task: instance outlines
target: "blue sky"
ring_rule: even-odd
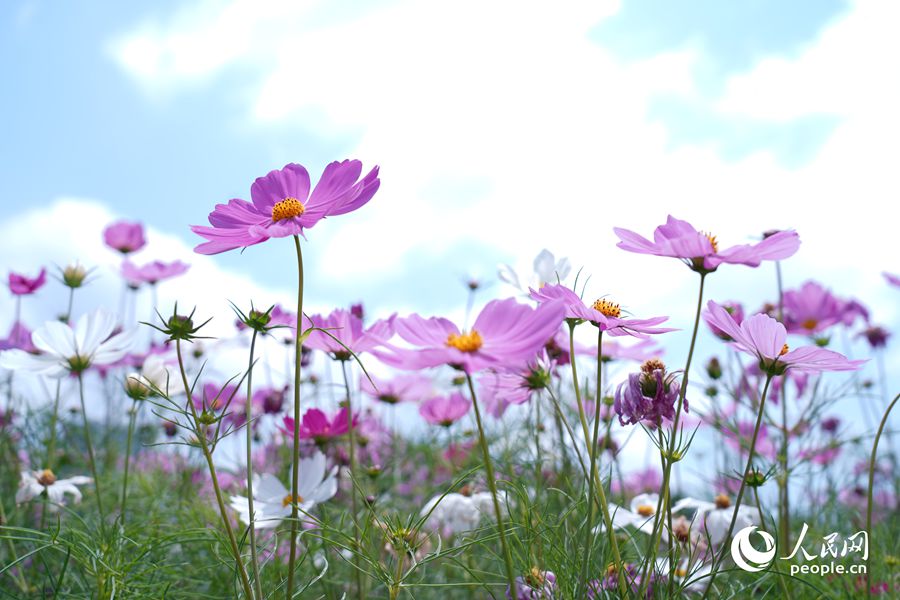
[[[491,283],[480,300],[513,292],[494,281],[498,261],[525,269],[544,246],[593,275],[589,295],[611,294],[637,315],[670,314],[679,332],[668,335],[671,360],[678,364],[691,322],[695,279],[677,263],[617,251],[611,227],[624,226],[648,235],[670,212],[718,235],[724,245],[745,242],[772,228],[795,227],[804,241],[800,252],[783,267],[789,288],[811,278],[870,305],[874,319],[900,331],[899,291],[884,284],[881,271],[900,272],[896,249],[896,140],[900,133],[900,44],[890,26],[900,17],[894,3],[854,3],[829,0],[572,2],[563,9],[542,3],[460,1],[451,6],[403,1],[369,3],[362,13],[350,2],[233,0],[225,2],[82,3],[6,2],[0,5],[0,65],[5,83],[0,109],[6,117],[0,144],[0,254],[9,259],[4,268],[28,269],[77,258],[98,268],[98,279],[82,306],[116,295],[115,258],[100,246],[99,231],[113,217],[143,220],[150,229],[151,244],[135,260],[184,258],[193,264],[190,277],[161,289],[162,301],[200,302],[203,311],[227,316],[226,297],[239,303],[289,301],[295,276],[291,243],[285,240],[209,259],[189,253],[196,240],[187,225],[203,222],[215,203],[247,196],[253,179],[290,161],[305,164],[314,175],[329,161],[353,156],[382,168],[382,190],[362,211],[324,222],[308,233],[307,305],[319,310],[363,299],[378,313],[418,311],[460,316],[466,295],[461,281],[471,273]],[[753,308],[775,295],[772,269],[723,269],[710,280],[709,298],[740,299]],[[57,309],[58,289],[28,309],[34,321]],[[888,372],[900,369],[896,345],[888,357]]]

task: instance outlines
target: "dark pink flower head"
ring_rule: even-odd
[[[394,376],[390,379],[371,377],[371,381],[364,374],[360,378],[360,387],[362,391],[374,399],[387,404],[397,404],[403,402],[419,403],[433,395],[433,387],[431,379],[421,374],[414,373]]]
[[[888,283],[896,287],[900,287],[900,276],[892,274],[887,272],[882,272],[883,276]]]
[[[864,337],[873,349],[884,348],[891,334],[883,327],[874,325],[868,327],[861,332],[857,337]]]
[[[144,247],[146,243],[143,225],[138,222],[129,222],[124,220],[120,220],[112,223],[105,228],[103,232],[104,241],[107,246],[124,254],[128,254],[137,251]]]
[[[343,407],[330,419],[322,410],[315,408],[308,409],[303,415],[300,425],[300,439],[311,439],[321,443],[333,438],[345,435],[349,432],[347,408]],[[293,435],[294,421],[293,417],[285,416],[283,420],[284,427],[280,429],[288,435]],[[354,414],[353,418],[354,426],[359,418]]]
[[[256,411],[266,414],[275,414],[280,413],[284,404],[286,388],[261,388],[253,392],[253,403]]]
[[[448,319],[434,317],[427,319],[415,314],[394,321],[396,333],[415,348],[403,348],[385,344],[388,351],[377,354],[381,360],[398,368],[415,369],[449,364],[470,374],[488,368],[520,367],[535,356],[560,327],[565,310],[560,302],[549,302],[536,308],[520,304],[511,298],[504,300],[495,300],[487,304],[478,316],[470,330],[462,331]]]
[[[161,261],[153,261],[142,266],[138,266],[128,260],[122,262],[121,273],[127,284],[132,288],[136,288],[145,283],[153,285],[161,281],[175,277],[183,274],[189,269],[189,265],[183,262],[178,260],[168,263]]]
[[[629,374],[628,379],[617,387],[614,398],[614,407],[621,425],[634,424],[645,421],[657,426],[664,420],[670,421],[674,419],[676,404],[682,387],[672,374],[667,373],[664,364],[658,359],[649,359],[642,364],[640,372]],[[688,403],[685,397],[684,408],[688,411]]]
[[[800,241],[796,232],[792,230],[774,232],[756,244],[737,245],[720,251],[718,241],[715,235],[696,230],[692,225],[669,215],[666,224],[658,226],[654,232],[654,238],[652,242],[632,231],[620,228],[613,228],[620,241],[618,247],[631,252],[661,256],[679,258],[694,270],[703,273],[715,271],[721,263],[740,264],[756,267],[764,260],[778,260],[785,259],[793,255],[799,247]]]
[[[447,396],[437,396],[424,401],[420,406],[419,412],[426,421],[431,424],[446,427],[450,426],[467,414],[471,406],[471,401],[457,391]]]
[[[737,302],[725,302],[722,305],[732,318],[736,325],[740,325],[744,318],[744,310],[741,304]],[[729,335],[720,329],[707,322],[713,334],[722,339],[727,341],[731,341]]]
[[[18,273],[10,272],[8,278],[8,283],[10,291],[15,295],[20,296],[33,294],[46,283],[46,269],[42,268],[40,272],[36,277],[30,278],[24,275]]]
[[[859,317],[868,319],[868,311],[857,301],[840,299],[815,281],[808,281],[796,290],[788,290],[783,293],[784,322],[788,333],[797,333],[811,335],[819,333],[838,323],[850,325]]]
[[[369,352],[393,337],[395,314],[386,319],[377,321],[368,328],[364,328],[362,319],[346,309],[336,309],[326,316],[314,315],[304,319],[304,328],[311,326],[326,330],[327,332],[316,330],[311,332],[304,344],[309,347],[328,353],[338,360],[348,360],[351,356],[347,348],[356,353]]]
[[[260,243],[274,237],[284,237],[304,234],[304,230],[312,227],[323,218],[348,213],[364,205],[374,196],[380,185],[377,166],[359,180],[363,164],[359,160],[345,160],[328,164],[316,186],[310,194],[310,179],[307,170],[301,165],[292,163],[255,180],[251,188],[252,203],[239,199],[232,199],[226,204],[218,204],[209,215],[210,226],[191,226],[192,231],[209,241],[196,246],[195,251],[202,254],[215,254]]]
[[[850,360],[839,353],[814,346],[806,346],[791,350],[786,342],[787,333],[783,324],[765,314],[756,314],[737,325],[725,308],[713,301],[709,301],[705,319],[710,326],[719,328],[733,340],[732,346],[756,358],[762,371],[772,375],[779,375],[790,369],[812,373],[816,372],[857,370],[866,360]]]
[[[660,328],[655,326],[667,321],[669,317],[656,317],[648,319],[630,319],[621,317],[622,312],[619,305],[604,299],[599,299],[589,306],[572,290],[562,284],[546,284],[538,290],[530,288],[530,297],[542,305],[549,302],[562,302],[565,307],[565,318],[580,321],[588,321],[612,336],[631,335],[635,337],[646,338],[650,334],[656,334],[674,331],[670,328]]]

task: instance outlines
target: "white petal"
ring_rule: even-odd
[[[507,283],[521,290],[522,288],[519,277],[513,268],[507,264],[502,264],[498,266],[498,278]]]
[[[260,475],[259,482],[254,485],[254,498],[266,503],[281,503],[284,498],[290,493],[276,476],[267,473]]]
[[[69,326],[58,321],[47,321],[32,334],[32,341],[36,348],[44,352],[57,355],[65,358],[69,358],[75,356],[77,352],[75,342],[75,334]]]
[[[101,308],[79,318],[75,328],[75,340],[79,353],[84,356],[91,356],[96,352],[102,342],[110,336],[115,328],[117,320],[113,314]]]
[[[91,363],[101,365],[114,363],[124,357],[130,349],[133,343],[136,332],[136,329],[131,329],[122,332],[102,343],[98,347],[91,357]]]
[[[13,349],[0,352],[0,367],[12,370],[26,370],[45,375],[57,376],[65,373],[66,369],[58,356],[44,354],[38,355],[31,354],[18,349]]]

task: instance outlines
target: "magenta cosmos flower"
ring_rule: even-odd
[[[307,410],[302,417],[300,425],[300,439],[313,439],[317,443],[322,443],[330,439],[346,435],[349,431],[347,408],[345,407],[330,418],[320,409],[312,408]],[[288,435],[293,437],[294,425],[294,419],[286,415],[283,419],[284,426],[281,430]],[[358,417],[354,415],[352,424],[356,425]]]
[[[161,261],[154,261],[141,266],[138,266],[127,260],[122,263],[121,272],[122,275],[130,287],[136,288],[145,283],[153,285],[161,281],[175,277],[185,273],[189,269],[189,265],[179,260],[170,263],[166,263]]]
[[[471,401],[457,391],[447,396],[440,396],[434,397],[422,403],[419,410],[420,414],[428,423],[445,427],[449,427],[468,413],[471,407]]]
[[[195,251],[202,254],[215,254],[260,243],[274,237],[301,235],[323,218],[348,213],[364,205],[374,196],[380,185],[377,166],[360,180],[362,163],[356,159],[330,163],[325,169],[318,183],[310,194],[310,176],[303,166],[292,163],[263,177],[257,178],[251,187],[251,202],[234,198],[226,204],[218,204],[208,218],[211,226],[191,226],[192,231],[209,241],[196,246]]]
[[[792,230],[775,232],[756,244],[737,245],[720,251],[717,236],[699,231],[687,222],[675,218],[669,215],[667,223],[656,228],[653,242],[632,231],[621,228],[613,228],[620,241],[618,247],[631,252],[661,256],[679,258],[694,270],[704,273],[715,271],[721,263],[741,264],[756,267],[764,260],[778,260],[785,259],[793,255],[799,247],[800,242],[798,234]]]
[[[24,275],[10,271],[8,278],[8,283],[10,291],[15,295],[20,296],[33,294],[46,283],[46,269],[42,268],[39,274],[35,278],[30,278]]]
[[[866,360],[850,360],[839,353],[814,346],[806,346],[791,350],[786,342],[787,333],[783,324],[765,314],[756,314],[737,325],[726,309],[710,300],[705,318],[711,327],[718,328],[731,338],[734,347],[758,359],[761,370],[771,375],[781,375],[788,369],[812,373],[816,372],[857,370]]]
[[[385,363],[404,369],[416,369],[449,364],[470,374],[484,369],[522,366],[537,353],[556,332],[562,321],[565,310],[561,302],[549,302],[536,308],[520,304],[511,298],[504,300],[495,300],[487,304],[478,316],[470,330],[462,331],[448,319],[435,317],[427,319],[415,314],[394,321],[396,333],[415,348],[402,348],[386,344],[387,352],[380,352],[376,355]]]
[[[387,404],[397,404],[403,402],[409,402],[418,403],[432,396],[433,392],[433,385],[431,379],[423,375],[415,373],[411,374],[398,375],[390,379],[382,379],[372,376],[371,380],[363,374],[360,378],[360,389],[369,396],[374,399]]]
[[[146,242],[144,235],[144,229],[142,224],[138,222],[130,222],[121,220],[112,223],[105,228],[103,232],[104,241],[107,246],[124,254],[128,254],[139,250],[145,246]]]
[[[785,291],[783,295],[783,302],[784,322],[788,332],[810,335],[819,333],[838,323],[851,325],[857,317],[868,318],[868,312],[860,303],[850,300],[844,300],[833,295],[830,291],[814,281],[807,281],[798,289]]]
[[[318,315],[304,316],[304,327],[312,326],[326,331],[313,330],[305,342],[305,346],[328,353],[337,360],[348,360],[351,356],[349,350],[357,354],[370,351],[380,346],[394,335],[393,325],[395,314],[386,319],[375,322],[368,328],[364,327],[362,319],[346,309],[336,309],[326,316]]]
[[[575,292],[564,285],[548,284],[538,290],[530,289],[530,297],[542,305],[549,302],[562,302],[565,307],[565,318],[580,321],[588,321],[612,336],[630,335],[646,339],[647,334],[656,334],[674,331],[670,328],[659,328],[655,326],[667,321],[669,317],[656,317],[648,319],[629,319],[620,317],[622,312],[620,306],[605,299],[598,299],[588,307]]]

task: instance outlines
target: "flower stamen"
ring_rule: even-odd
[[[713,254],[718,253],[719,246],[718,243],[717,236],[711,233],[707,232],[700,232],[705,236],[709,242],[711,246]]]
[[[302,496],[298,495],[295,497],[289,494],[283,498],[282,503],[283,506],[286,507],[294,503],[299,504],[303,504],[304,500]]]
[[[620,305],[604,299],[598,299],[592,304],[592,308],[607,317],[618,318],[621,314],[621,310]]]
[[[789,349],[789,345],[785,343],[779,353],[779,356],[783,356],[788,353]]]
[[[655,512],[655,507],[648,505],[639,505],[636,509],[637,514],[643,517],[648,517],[652,516]]]
[[[291,197],[287,197],[273,205],[272,210],[272,218],[273,222],[277,222],[281,220],[297,217],[301,215],[305,212],[305,207],[297,198]]]
[[[37,478],[37,482],[41,485],[45,487],[49,487],[55,483],[57,479],[54,473],[49,469],[43,469],[39,474]]]
[[[480,334],[476,330],[471,331],[458,334],[451,333],[447,339],[446,344],[459,350],[467,353],[474,352],[480,349],[483,344],[483,340]]]

